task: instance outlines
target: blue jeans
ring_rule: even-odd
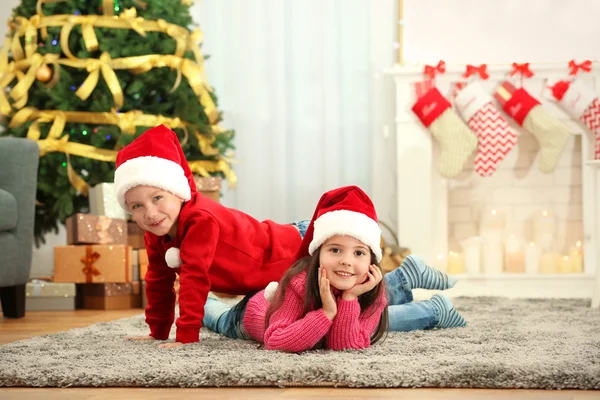
[[[293,222],[290,224],[297,228],[300,234],[301,238],[304,238],[305,235],[307,230],[310,223],[310,220],[301,220]]]
[[[233,306],[209,297],[206,302],[204,309],[205,313],[203,320],[203,325],[216,333],[235,339],[243,339],[248,340],[250,337],[243,327],[243,319],[247,302],[253,295],[248,295],[234,306]]]
[[[428,300],[413,302],[413,295],[401,267],[399,267],[388,273],[384,277],[386,284],[388,307],[389,331],[396,332],[403,332],[415,330],[432,329],[439,321],[439,311],[434,306],[432,302]]]

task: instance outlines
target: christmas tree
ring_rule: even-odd
[[[112,182],[117,151],[150,127],[165,124],[177,133],[193,172],[202,176],[217,175],[236,183],[226,156],[232,148],[233,132],[221,128],[216,96],[206,80],[203,67],[204,58],[200,50],[202,35],[199,29],[193,29],[189,8],[192,0],[24,0],[13,12],[13,17],[9,22],[10,32],[0,53],[0,110],[5,128],[1,135],[24,137],[38,141],[41,154],[38,177],[35,231],[37,244],[71,214],[88,211],[87,193],[90,187],[103,182]]]

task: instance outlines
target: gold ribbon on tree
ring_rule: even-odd
[[[229,183],[230,187],[235,188],[237,184],[237,177],[226,162],[221,159],[215,162],[211,161],[203,160],[188,161],[188,164],[192,172],[200,175],[205,177],[209,177],[211,172],[213,173],[218,172],[222,172],[225,176]]]
[[[133,7],[126,10],[119,15],[119,19],[126,22],[132,30],[136,31],[140,36],[146,37],[146,33],[142,23],[146,20],[142,17],[137,17],[137,9]]]
[[[61,50],[69,59],[77,59],[70,50],[69,45],[69,38],[72,28],[76,25],[81,25],[82,35],[87,51],[92,51],[98,49],[98,43],[94,28],[97,19],[102,17],[94,15],[90,15],[76,16],[74,15],[69,17],[61,26],[60,38]],[[46,19],[52,17],[44,17]]]
[[[114,11],[114,0],[103,0],[102,6],[103,14],[107,16],[111,16],[111,18],[114,14],[113,9]]]
[[[108,87],[112,94],[115,106],[119,109],[123,106],[124,100],[124,96],[117,77],[111,65],[111,59],[108,52],[103,52],[99,59],[88,59],[85,68],[90,73],[79,89],[76,91],[76,95],[83,100],[87,99],[95,88],[98,82],[100,71]],[[61,64],[69,66],[77,66],[67,60],[60,61]]]

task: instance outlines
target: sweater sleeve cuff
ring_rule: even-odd
[[[169,336],[172,324],[149,324],[150,330],[151,331],[150,336],[158,340],[167,340]]]
[[[339,313],[347,314],[352,315],[356,315],[356,316],[360,315],[360,304],[358,298],[351,300],[344,300],[340,298],[337,302],[338,312]]]
[[[199,336],[200,328],[187,328],[177,327],[176,334],[176,342],[187,343],[199,342]]]

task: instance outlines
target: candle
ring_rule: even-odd
[[[483,245],[482,251],[483,255],[483,263],[482,263],[485,274],[498,274],[502,273],[503,268],[503,255],[502,246],[500,241],[490,240],[484,240]]]
[[[499,210],[493,209],[488,212],[484,212],[481,218],[480,225],[480,235],[485,239],[497,240],[501,240],[504,234],[505,224],[505,214]]]
[[[447,273],[450,274],[464,274],[464,258],[462,254],[456,252],[450,251],[448,256]]]
[[[473,236],[468,238],[461,242],[461,246],[463,250],[464,260],[464,266],[466,274],[479,274],[481,271],[481,238],[477,236]]]
[[[554,240],[556,232],[556,220],[554,216],[546,210],[544,210],[536,215],[533,220],[533,228],[534,240],[542,252],[551,252],[554,247]]]
[[[505,272],[510,273],[521,273],[525,272],[525,256],[523,252],[513,252],[505,254]]]
[[[561,273],[570,273],[571,271],[571,261],[569,256],[564,256],[559,259],[558,266],[558,272]]]
[[[525,251],[525,267],[526,273],[531,274],[537,274],[539,271],[539,267],[540,253],[538,248],[533,241],[526,246]]]
[[[583,260],[582,245],[581,241],[577,241],[576,245],[575,247],[571,247],[569,255],[571,262],[571,272],[576,273],[583,273]]]
[[[552,274],[558,272],[558,261],[559,257],[557,253],[544,253],[540,255],[539,266],[539,272],[542,273]]]
[[[443,254],[438,254],[435,258],[433,267],[434,266],[437,269],[443,272],[446,272],[447,270],[447,266],[445,258]]]
[[[506,239],[505,246],[505,272],[514,273],[520,273],[524,272],[524,255],[521,249],[521,243],[517,237],[513,233]]]

